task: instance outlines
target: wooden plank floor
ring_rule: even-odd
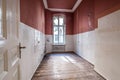
[[[46,55],[41,64],[38,68],[33,77],[32,80],[105,80],[104,78],[95,72],[92,65],[85,60],[73,53],[53,53],[55,54],[50,54]]]

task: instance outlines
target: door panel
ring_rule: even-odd
[[[2,22],[1,27],[2,32],[1,30],[2,35],[1,33],[2,36],[0,36],[0,80],[19,80],[19,49],[18,45],[19,47],[18,34],[18,30],[19,16],[18,18],[19,14],[18,15],[19,11],[19,8],[18,10],[19,6],[19,1],[17,0],[0,0],[0,3],[2,3],[0,6],[1,11],[0,11],[2,15],[1,15],[2,17],[1,22],[1,24]]]
[[[0,22],[2,22],[0,29],[1,29],[0,31],[3,34],[2,37],[0,32],[0,36],[0,80],[31,80],[32,77],[34,73],[41,61],[44,55],[44,44],[45,46],[44,37],[45,35],[39,31],[37,31],[36,41],[35,38],[35,29],[31,28],[31,27],[26,25],[22,25],[19,27],[20,18],[19,11],[20,7],[19,6],[19,0],[0,0],[0,9],[2,13],[2,20],[0,20]],[[21,47],[26,47],[25,49],[21,49],[21,54],[18,52],[20,51],[19,46],[19,42],[21,43]],[[21,56],[20,58],[18,57]]]
[[[12,80],[20,80],[19,77],[19,68],[16,68],[13,73],[12,76]]]
[[[16,62],[18,62],[19,58],[18,57],[18,49],[16,45],[15,47],[14,47],[9,50],[8,51],[8,60],[9,66],[10,68],[14,66],[15,66]]]

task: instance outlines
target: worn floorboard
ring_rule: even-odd
[[[92,65],[85,60],[73,53],[55,53],[53,54],[49,54],[45,56],[41,64],[36,71],[32,79],[33,80],[105,80],[105,79],[94,71],[94,69],[93,65]]]

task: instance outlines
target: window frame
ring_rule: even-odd
[[[66,36],[65,38],[66,30],[65,20],[66,21],[65,15],[61,14],[56,14],[54,15],[53,16],[53,21],[52,19],[53,23],[52,21],[53,25],[53,30],[52,28],[53,32],[53,36],[52,34],[53,38],[53,45],[65,45],[65,40]],[[58,27],[58,43],[55,43],[54,40],[54,26],[57,27]],[[62,27],[63,27],[63,43],[60,43],[59,40],[60,35],[59,34],[59,28]],[[54,17],[57,17],[58,23],[58,25],[54,25]],[[63,25],[60,25],[59,22],[59,18],[62,17],[63,19]]]

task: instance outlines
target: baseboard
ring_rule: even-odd
[[[95,70],[94,70],[99,76],[100,74],[100,78],[101,76],[104,80],[108,80],[107,79]]]
[[[86,61],[93,66],[94,69],[95,67],[93,63],[92,65],[92,63],[81,56],[74,52],[74,53],[80,57],[84,60]]]
[[[33,73],[32,77],[29,79],[31,80],[33,77],[36,71],[39,67],[40,66],[42,61],[46,54],[43,53],[41,58],[40,62],[35,69],[35,71]]]
[[[95,67],[96,66],[81,56],[74,52],[74,53],[80,57],[81,58],[88,62],[89,64],[93,66],[95,72],[100,75],[104,80],[107,80],[105,77],[100,74],[99,74],[100,73],[96,71]]]

